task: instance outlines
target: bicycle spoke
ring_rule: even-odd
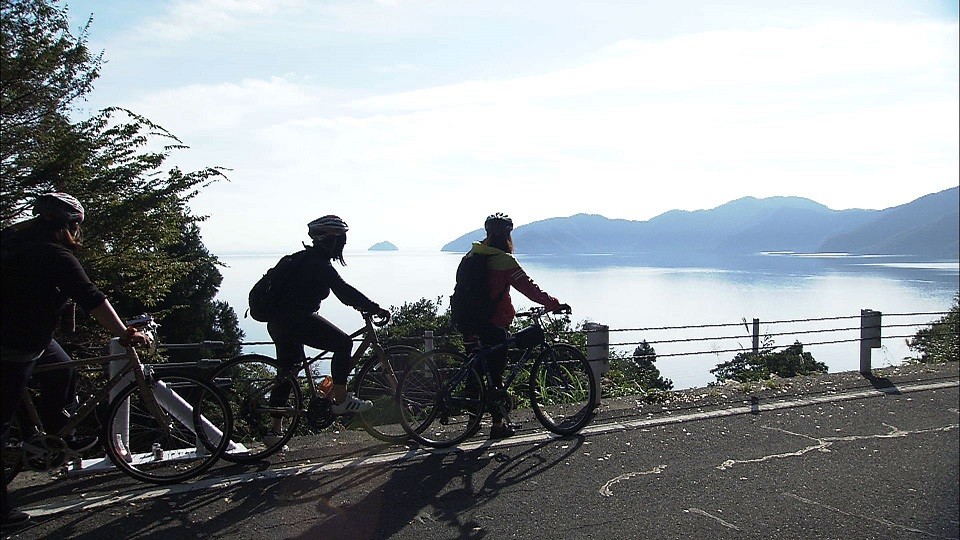
[[[476,433],[484,408],[482,380],[475,370],[466,368],[466,360],[460,355],[453,353],[434,351],[416,358],[402,378],[399,395],[403,423],[409,434],[423,444],[435,447],[443,447],[455,445]]]
[[[597,400],[593,374],[588,362],[579,350],[567,344],[558,344],[545,348],[534,364],[530,380],[530,400],[535,414],[542,425],[553,432],[562,435],[570,435],[579,431],[591,420]]]
[[[223,456],[230,462],[246,463],[261,461],[282,450],[296,431],[302,416],[300,386],[290,377],[278,379],[279,367],[274,359],[262,355],[251,354],[239,356],[225,362],[212,373],[211,379],[225,393],[233,415],[233,441],[237,445]],[[274,433],[275,419],[280,419],[280,432]],[[274,392],[283,397],[273,401]]]
[[[365,360],[356,378],[355,391],[358,398],[373,401],[374,408],[357,416],[358,420],[365,430],[373,436],[386,442],[396,443],[405,441],[409,437],[402,424],[396,398],[396,389],[399,383],[397,379],[402,370],[419,351],[411,347],[399,346],[385,348],[384,353],[391,369],[386,369],[382,366],[379,357],[373,356]]]
[[[222,454],[229,443],[231,416],[229,408],[223,395],[201,380],[180,375],[164,377],[153,385],[152,390],[166,417],[163,423],[157,418],[137,385],[132,385],[123,391],[112,403],[104,434],[108,455],[121,470],[142,481],[159,484],[178,482],[192,478],[210,467]]]

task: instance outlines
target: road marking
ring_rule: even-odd
[[[734,525],[728,522],[701,509],[697,508],[690,508],[686,511],[688,512],[701,515],[707,517],[711,518],[718,522],[725,527],[738,531],[740,531],[740,529]]]
[[[861,514],[857,514],[849,512],[805,498],[790,492],[784,492],[783,495],[809,505],[815,506],[835,512],[846,516],[864,520],[868,520],[877,523],[911,532],[916,533],[935,538],[941,538],[939,535],[896,523],[880,518],[875,518]]]
[[[407,461],[427,455],[474,451],[483,448],[506,447],[527,444],[537,444],[562,438],[549,432],[539,431],[500,440],[488,440],[466,443],[456,447],[444,449],[414,449],[371,456],[336,460],[325,464],[299,465],[278,469],[243,474],[227,478],[215,478],[196,480],[189,483],[162,487],[134,488],[129,491],[85,498],[72,501],[63,501],[23,508],[25,512],[36,517],[145,500],[163,496],[201,490],[218,489],[254,481],[274,479],[305,474],[314,474],[345,469]],[[959,387],[960,381],[925,383],[882,389],[874,389],[770,403],[761,405],[753,404],[747,406],[685,414],[675,416],[587,426],[577,437],[609,433],[648,427],[745,414],[756,414],[757,410],[768,411],[800,407],[824,403],[853,400],[889,394],[900,394]]]
[[[666,467],[666,465],[660,465],[649,471],[641,471],[624,474],[616,477],[608,481],[600,490],[600,494],[606,497],[612,496],[613,494],[610,488],[614,485],[620,482],[637,476],[641,476],[651,474],[660,474]]]
[[[761,463],[769,460],[801,456],[811,451],[830,452],[830,447],[836,442],[849,442],[870,439],[901,438],[911,435],[942,431],[948,431],[960,428],[960,424],[950,424],[940,427],[908,431],[904,431],[894,426],[887,424],[882,424],[891,430],[887,433],[880,434],[828,437],[820,438],[804,434],[791,432],[780,428],[761,426],[764,428],[816,441],[816,444],[795,451],[768,455],[757,458],[740,460],[730,459],[715,467],[720,470],[727,470],[738,464]]]

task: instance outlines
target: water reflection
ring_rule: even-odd
[[[844,274],[895,280],[906,283],[917,282],[927,290],[931,285],[945,291],[956,291],[960,286],[960,261],[932,261],[903,256],[876,255],[858,256],[843,254],[803,254],[780,252],[739,255],[689,252],[685,253],[586,254],[574,255],[517,255],[524,265],[586,272],[622,268],[649,268],[668,269],[675,272],[686,271],[719,272],[728,274],[725,279],[754,282],[758,279],[772,279],[777,281],[791,277],[812,277],[833,274]]]

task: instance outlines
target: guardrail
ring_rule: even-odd
[[[844,343],[859,343],[860,372],[868,375],[872,370],[872,350],[881,347],[882,340],[913,338],[919,329],[930,326],[932,319],[948,315],[947,311],[935,312],[883,313],[870,309],[862,309],[858,315],[849,315],[762,321],[757,317],[749,321],[745,318],[738,322],[695,324],[675,326],[612,328],[597,322],[585,322],[582,329],[564,334],[585,334],[587,357],[593,362],[598,373],[605,373],[609,368],[610,351],[616,348],[673,344],[690,344],[691,348],[656,354],[657,359],[703,355],[734,354],[749,352],[771,351],[789,346],[795,341],[800,341],[806,347]],[[204,341],[197,343],[160,345],[168,349],[194,348],[204,350],[239,345],[243,347],[273,345],[270,341],[227,343],[215,341]],[[459,334],[438,334],[429,330],[421,337],[404,338],[403,342],[430,349],[452,339],[459,338]],[[653,339],[613,341],[610,336],[639,333],[650,335]],[[788,345],[761,344],[773,338],[787,338]],[[627,357],[639,359],[645,356],[627,353]],[[740,332],[726,331],[734,328],[744,330]],[[709,348],[704,348],[698,344],[710,344]],[[761,332],[761,324],[767,329]],[[957,337],[957,329],[952,334]]]

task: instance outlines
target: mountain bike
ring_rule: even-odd
[[[223,456],[226,460],[241,463],[260,461],[282,450],[304,420],[310,428],[319,431],[332,425],[338,418],[330,409],[332,403],[323,385],[332,383],[318,373],[314,364],[332,357],[332,351],[322,350],[313,357],[307,357],[291,369],[284,369],[274,358],[259,354],[244,354],[226,361],[209,375],[226,393],[234,416],[233,439],[244,446],[242,451],[228,452]],[[401,345],[382,347],[374,327],[381,327],[389,323],[389,318],[375,321],[372,313],[363,313],[364,326],[349,335],[353,339],[360,338],[360,343],[351,357],[353,373],[349,386],[358,398],[373,401],[373,409],[354,416],[355,421],[372,436],[385,442],[396,443],[407,441],[408,436],[401,424],[395,398],[398,375],[405,367],[408,359],[420,352],[417,348]],[[284,384],[291,390],[283,404],[270,405],[272,391]],[[282,433],[271,435],[273,418],[282,418]]]
[[[19,412],[12,425],[10,438],[3,448],[4,483],[8,483],[23,469],[54,472],[81,458],[80,453],[70,448],[65,440],[104,400],[109,402],[100,437],[107,456],[119,470],[138,480],[155,484],[166,484],[185,481],[207,470],[223,455],[230,442],[232,414],[224,394],[202,378],[186,374],[161,375],[149,365],[144,364],[134,347],[120,347],[118,338],[113,338],[111,348],[123,352],[35,367],[34,373],[84,366],[104,366],[112,363],[106,384],[92,396],[85,400],[62,428],[54,433],[48,433],[41,422],[29,388],[24,390]],[[152,336],[157,326],[152,317],[143,316],[127,323]]]
[[[397,397],[401,413],[401,423],[411,437],[422,444],[437,448],[456,445],[477,433],[484,413],[498,407],[506,419],[514,404],[505,391],[492,388],[487,367],[487,359],[493,351],[511,347],[522,351],[518,360],[508,363],[509,373],[504,381],[504,388],[510,388],[523,372],[529,370],[526,393],[530,406],[539,422],[551,432],[564,436],[576,434],[592,420],[598,399],[594,373],[582,352],[572,345],[547,339],[543,318],[549,318],[549,312],[543,308],[535,308],[516,316],[529,318],[532,324],[513,335],[503,344],[490,347],[481,347],[466,356],[458,352],[439,350],[426,352],[414,358],[401,378]]]

